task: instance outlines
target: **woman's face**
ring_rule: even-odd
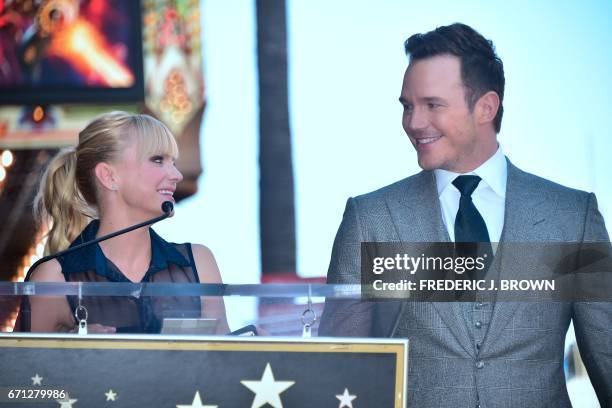
[[[137,143],[130,143],[123,152],[120,161],[116,166],[118,178],[117,191],[130,209],[134,209],[136,213],[143,213],[147,216],[156,216],[162,213],[161,206],[163,202],[168,201],[175,202],[173,195],[179,182],[184,178],[175,166],[175,158],[167,154],[157,153],[141,158]]]

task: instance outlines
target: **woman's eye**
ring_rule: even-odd
[[[163,158],[162,156],[153,156],[151,159],[151,161],[158,164],[162,164],[164,159]]]

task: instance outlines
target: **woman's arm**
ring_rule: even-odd
[[[30,332],[68,332],[75,333],[77,330],[77,326],[68,302],[66,296],[29,296],[30,312]],[[31,274],[29,281],[36,282],[53,282],[60,283],[65,282],[64,276],[61,272],[61,266],[57,260],[53,259],[38,266]],[[88,332],[93,333],[113,333],[117,330],[113,327],[106,326],[99,324],[88,324]]]
[[[66,296],[30,296],[28,300],[30,305],[30,326],[32,332],[67,332],[71,330],[76,326]],[[32,273],[29,280],[33,282],[66,282],[61,272],[61,266],[57,260],[53,259],[39,265]]]
[[[222,283],[220,272],[212,252],[205,246],[197,244],[193,244],[192,249],[200,283]],[[223,298],[221,297],[204,297],[202,304],[202,317],[215,318],[218,320],[216,334],[227,334],[229,331]]]

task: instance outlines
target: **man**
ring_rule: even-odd
[[[608,242],[609,238],[594,195],[567,188],[519,170],[504,155],[497,141],[503,114],[504,79],[503,65],[490,42],[470,27],[462,24],[454,24],[410,37],[404,45],[410,61],[405,74],[400,99],[404,109],[402,124],[416,151],[422,172],[368,194],[349,199],[334,245],[328,275],[328,283],[360,283],[360,243],[365,242],[497,242],[501,244],[515,242]],[[377,337],[401,337],[410,339],[407,407],[570,407],[563,370],[564,342],[569,323],[573,319],[580,351],[602,406],[609,406],[612,392],[612,360],[611,356],[612,314],[610,303],[562,302],[381,302],[327,301],[318,335]]]

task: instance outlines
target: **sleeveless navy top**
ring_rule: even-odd
[[[117,333],[160,333],[163,318],[197,318],[201,316],[201,302],[199,296],[176,297],[172,296],[139,297],[133,296],[83,296],[81,303],[88,311],[88,324],[98,323],[107,326],[117,327]],[[150,233],[152,254],[150,265],[141,282],[146,283],[200,283],[190,243],[180,244],[170,243],[162,239],[153,229],[149,229]],[[66,282],[132,282],[105,256],[98,243],[58,258]],[[99,220],[93,220],[72,243],[71,247],[95,239],[99,226]],[[21,331],[30,330],[29,317],[29,308],[25,299],[20,315]],[[77,296],[66,296],[73,314],[78,304]]]

